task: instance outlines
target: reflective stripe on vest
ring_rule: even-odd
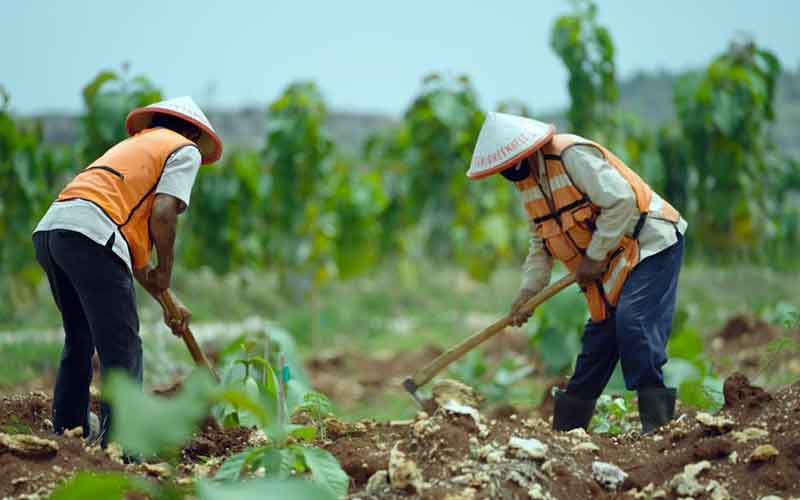
[[[647,217],[654,217],[676,223],[680,218],[679,213],[656,193],[633,171],[611,152],[599,145],[575,135],[558,134],[529,160],[538,164],[532,166],[532,171],[541,174],[540,162],[544,161],[544,175],[537,180],[533,175],[516,183],[526,211],[549,254],[561,261],[572,271],[576,270],[592,238],[600,208],[593,204],[574,184],[562,161],[562,154],[568,148],[575,145],[589,145],[597,148],[630,185],[635,194],[638,207],[642,216],[634,234],[626,235],[607,255],[608,268],[602,279],[584,289],[593,321],[603,321],[608,315],[608,307],[616,305],[627,276],[639,261],[638,232]]]
[[[176,132],[162,128],[145,130],[117,144],[79,173],[59,194],[57,201],[80,199],[87,200],[100,208],[117,226],[128,246],[134,268],[143,267],[149,261],[152,245],[149,229],[149,221],[156,189],[168,158],[178,149],[195,144]]]

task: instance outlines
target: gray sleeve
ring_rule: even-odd
[[[187,146],[176,151],[168,158],[161,178],[156,188],[156,194],[166,194],[176,198],[188,206],[190,202],[192,188],[201,164],[201,154],[197,147],[191,146]]]
[[[541,290],[549,283],[553,265],[553,258],[545,251],[542,238],[536,233],[534,221],[530,221],[530,230],[531,236],[528,254],[524,263],[522,271],[522,276],[521,289],[528,289],[538,293]]]

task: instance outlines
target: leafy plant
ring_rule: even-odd
[[[601,434],[608,434],[612,436],[619,436],[637,428],[637,424],[631,421],[628,417],[634,406],[631,394],[627,398],[611,396],[607,394],[603,394],[598,398],[594,415],[590,424],[590,428],[591,432]]]
[[[565,65],[569,73],[568,87],[571,99],[571,103],[567,115],[573,129],[576,133],[585,134],[600,140],[605,139],[604,134],[608,132],[608,125],[612,118],[618,95],[615,77],[614,46],[609,33],[606,28],[597,23],[597,6],[590,0],[579,1],[572,1],[574,10],[572,14],[559,17],[554,23],[551,33],[550,45]]]
[[[303,385],[290,380],[284,362],[277,366],[281,368],[277,373],[266,359],[256,356],[234,362],[245,368],[244,378],[241,382],[246,389],[235,397],[229,397],[220,409],[222,418],[226,425],[255,424],[264,430],[269,439],[269,445],[246,450],[227,459],[217,473],[216,479],[224,481],[238,479],[251,475],[260,475],[272,479],[284,479],[294,476],[309,475],[311,480],[337,498],[345,496],[349,486],[349,479],[333,456],[325,450],[312,446],[312,442],[318,437],[319,428],[314,426],[290,424],[288,416],[298,411],[307,411],[318,416],[317,422],[321,422],[323,413],[329,412],[330,404],[322,394],[307,391]]]
[[[210,481],[201,481],[197,488],[197,499],[202,500],[271,500],[306,499],[333,500],[338,498],[329,491],[310,481],[255,479],[233,483],[222,484]]]
[[[587,318],[586,307],[582,296],[576,286],[563,291],[548,301],[546,305],[536,310],[532,319],[533,331],[529,341],[531,347],[537,351],[547,371],[553,374],[563,373],[571,367],[581,348],[580,338]]]
[[[678,387],[678,395],[682,403],[701,409],[718,409],[725,402],[722,391],[723,381],[714,374],[712,364],[705,353],[703,340],[696,330],[686,324],[687,316],[685,311],[679,310],[668,346],[669,361],[664,368],[664,373],[666,384],[672,387]]]
[[[692,187],[692,234],[701,235],[705,251],[717,253],[751,249],[772,231],[772,223],[767,211],[770,195],[763,180],[772,176],[776,166],[774,148],[767,131],[774,118],[775,87],[780,70],[780,63],[774,54],[748,41],[735,41],[726,52],[715,58],[705,71],[689,74],[680,79],[675,89],[675,102],[682,139],[686,144],[689,162],[696,177]]]
[[[158,495],[151,495],[157,490],[142,479],[132,477],[122,473],[108,473],[78,472],[73,478],[57,487],[50,498],[54,500],[82,500],[88,498],[125,498],[126,494],[134,492],[151,494],[150,498],[158,498]]]
[[[83,135],[80,147],[84,165],[92,162],[112,146],[126,138],[125,119],[128,113],[135,108],[154,103],[162,99],[162,93],[143,75],[131,77],[128,73],[128,69],[125,65],[120,73],[105,69],[83,88],[83,97],[85,112],[81,119],[82,131]]]
[[[212,403],[219,397],[232,398],[231,394],[221,395],[210,376],[202,371],[195,371],[183,384],[179,392],[173,398],[164,398],[150,395],[145,393],[125,375],[114,373],[110,375],[105,387],[104,394],[109,400],[114,410],[112,418],[112,440],[120,443],[126,451],[147,456],[153,456],[163,452],[169,453],[188,441],[197,424],[206,416]],[[159,425],[151,424],[159,421]]]
[[[18,306],[31,296],[34,287],[43,276],[35,258],[30,235],[52,200],[54,188],[60,184],[71,169],[72,159],[68,150],[50,148],[43,143],[41,123],[15,120],[8,109],[9,97],[0,86],[0,177],[3,181],[0,185],[0,282],[0,317],[14,317]]]
[[[250,449],[226,459],[215,477],[221,481],[237,480],[249,475],[262,476],[272,479],[287,479],[293,477],[306,477],[333,498],[341,498],[347,493],[349,479],[333,456],[325,450],[312,446],[320,430],[313,425],[297,425],[290,423],[289,415],[299,410],[316,415],[319,423],[330,410],[330,404],[323,395],[307,390],[303,384],[292,379],[283,354],[279,354],[278,371],[270,363],[271,350],[266,351],[267,358],[249,355],[232,359],[223,371],[223,386],[216,386],[206,372],[198,371],[187,379],[176,396],[168,399],[147,395],[125,377],[117,374],[110,377],[106,391],[115,410],[112,439],[120,443],[127,452],[138,453],[148,456],[168,454],[187,441],[198,422],[204,418],[214,404],[213,414],[227,426],[255,426],[263,430],[269,440],[266,446]],[[232,484],[231,488],[203,487],[210,498],[224,498],[214,495],[225,495],[230,491],[238,491],[242,486]],[[118,478],[109,487],[129,484]],[[154,420],[160,422],[158,426],[150,425]],[[107,477],[99,481],[112,481]]]
[[[523,217],[514,190],[504,181],[494,178],[479,182],[469,181],[465,175],[484,117],[474,88],[466,76],[451,78],[432,73],[424,79],[421,92],[415,98],[396,127],[372,136],[365,151],[368,162],[381,171],[389,204],[379,219],[384,230],[383,252],[414,259],[427,255],[441,261],[446,259],[464,266],[474,278],[485,280],[503,259],[519,253],[524,245]]]

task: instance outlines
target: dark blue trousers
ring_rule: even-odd
[[[582,351],[578,357],[575,371],[568,384],[567,392],[583,399],[595,399],[601,394],[614,371],[616,364],[620,360],[627,390],[637,390],[655,387],[664,387],[662,369],[667,360],[666,349],[675,311],[678,279],[683,257],[684,243],[683,236],[679,236],[678,241],[670,247],[641,261],[633,270],[626,281],[616,308],[605,321],[596,323],[588,322],[585,327],[582,342]]]
[[[46,273],[55,302],[61,312],[65,336],[63,349],[54,390],[53,407],[53,422],[56,433],[82,425],[88,431],[89,388],[92,378],[92,356],[97,350],[103,376],[112,368],[125,372],[141,384],[142,378],[142,350],[134,287],[131,274],[126,265],[111,249],[113,239],[105,247],[76,232],[64,230],[54,230],[34,233],[33,240],[37,259]],[[104,445],[108,437],[110,422],[110,408],[105,402],[101,406],[101,429]]]

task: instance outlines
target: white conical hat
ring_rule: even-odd
[[[202,155],[202,163],[207,164],[215,162],[221,157],[223,149],[222,141],[215,131],[207,118],[191,97],[185,96],[159,102],[131,111],[126,120],[126,127],[129,134],[133,135],[150,126],[154,114],[159,113],[171,115],[186,120],[199,128],[202,133],[197,143]]]
[[[514,165],[521,160],[535,152],[550,140],[555,133],[555,129],[553,125],[522,117],[490,111],[481,130],[474,150],[470,167],[467,174],[470,179],[478,179],[498,172]]]

